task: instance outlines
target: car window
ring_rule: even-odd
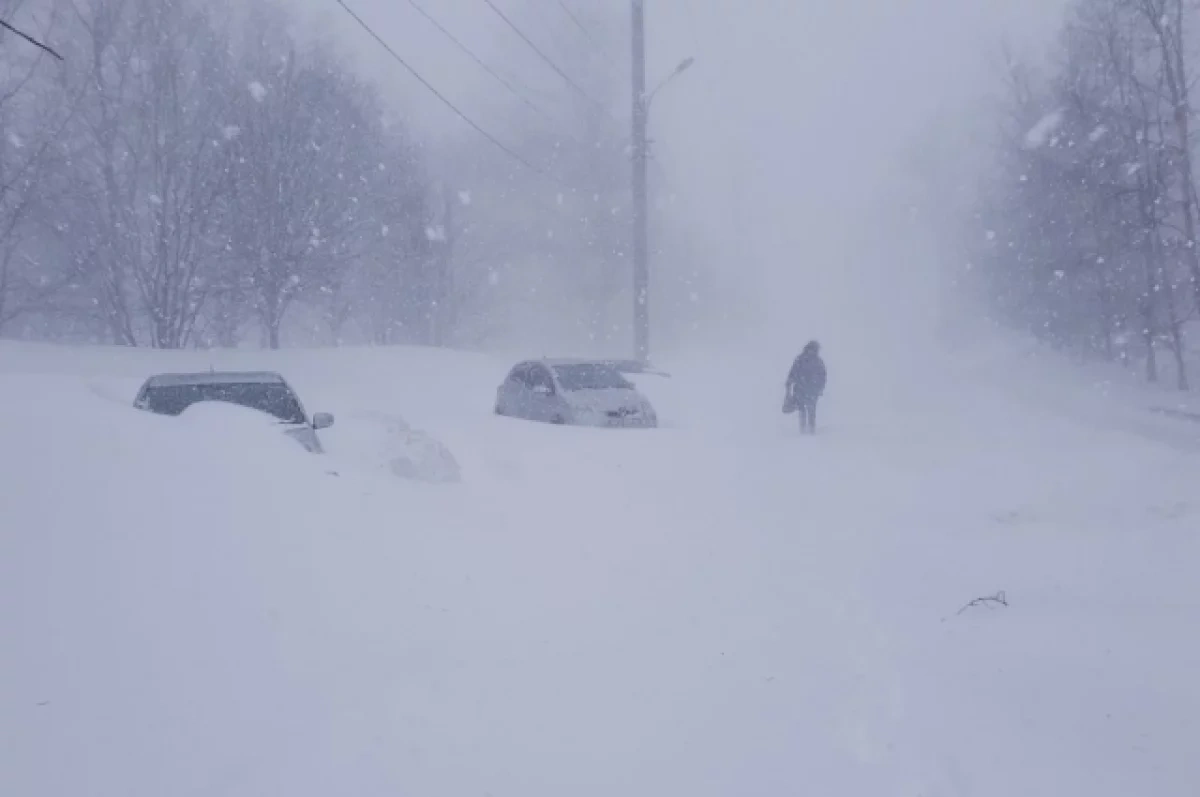
[[[630,389],[634,386],[617,370],[609,366],[596,363],[581,363],[583,364],[560,365],[554,367],[555,373],[564,390],[570,391],[587,390]]]
[[[511,383],[522,386],[528,386],[528,374],[529,366],[526,364],[521,364],[514,367],[511,371],[507,379]]]
[[[298,399],[288,386],[282,383],[223,383],[219,384],[194,384],[158,386],[147,388],[142,405],[148,410],[159,414],[178,415],[194,404],[205,401],[222,401],[265,412],[281,421],[289,423],[306,423],[307,419]]]
[[[535,389],[543,386],[550,389],[553,393],[554,385],[552,379],[548,371],[544,368],[540,366],[534,366],[529,370],[528,383],[531,388]]]

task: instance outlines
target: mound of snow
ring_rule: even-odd
[[[278,439],[281,425],[276,418],[258,410],[223,401],[202,401],[191,405],[178,416],[179,421],[195,432],[210,435],[237,437],[243,435],[264,439]]]
[[[175,419],[118,405],[65,378],[8,376],[8,391],[0,391],[0,435],[6,451],[0,470],[0,636],[7,640],[0,679],[0,794],[170,794],[189,782],[204,792],[300,794],[321,769],[291,765],[289,760],[314,760],[329,748],[318,730],[305,730],[324,709],[321,692],[297,663],[309,660],[325,643],[311,641],[311,578],[293,560],[296,541],[328,528],[319,512],[337,515],[349,508],[328,492],[339,484],[321,474],[302,450],[252,412],[228,405],[201,405]]]
[[[461,481],[461,468],[456,458],[444,443],[427,433],[413,428],[400,416],[379,412],[350,413],[341,423],[336,435],[330,435],[331,453],[340,459],[353,459],[372,468],[384,467],[392,474],[410,480],[434,483],[455,483]]]
[[[420,430],[410,429],[397,435],[398,453],[389,460],[390,468],[394,474],[405,478],[429,482],[446,483],[461,481],[461,470],[453,455],[444,444]]]

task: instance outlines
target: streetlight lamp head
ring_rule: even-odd
[[[693,57],[688,57],[681,62],[674,70],[674,74],[679,74],[685,71],[693,65],[695,58]]]

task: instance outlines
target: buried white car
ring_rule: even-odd
[[[649,400],[623,375],[616,364],[606,361],[544,359],[519,363],[510,372],[497,391],[495,411],[498,415],[556,424],[607,427],[629,427],[652,428],[658,425],[657,415]]]
[[[310,421],[303,406],[290,386],[279,374],[271,372],[214,372],[203,373],[161,374],[149,377],[138,392],[133,407],[158,414],[178,416],[194,404],[205,402],[224,402],[259,411],[270,416],[284,428],[284,432],[312,453],[324,453],[316,431],[333,425],[333,416],[327,413],[315,413]]]

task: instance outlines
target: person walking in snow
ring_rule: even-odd
[[[825,390],[827,375],[825,364],[819,354],[820,348],[818,341],[810,341],[794,361],[787,377],[784,410],[787,412],[798,411],[801,433],[815,434],[816,405]]]

